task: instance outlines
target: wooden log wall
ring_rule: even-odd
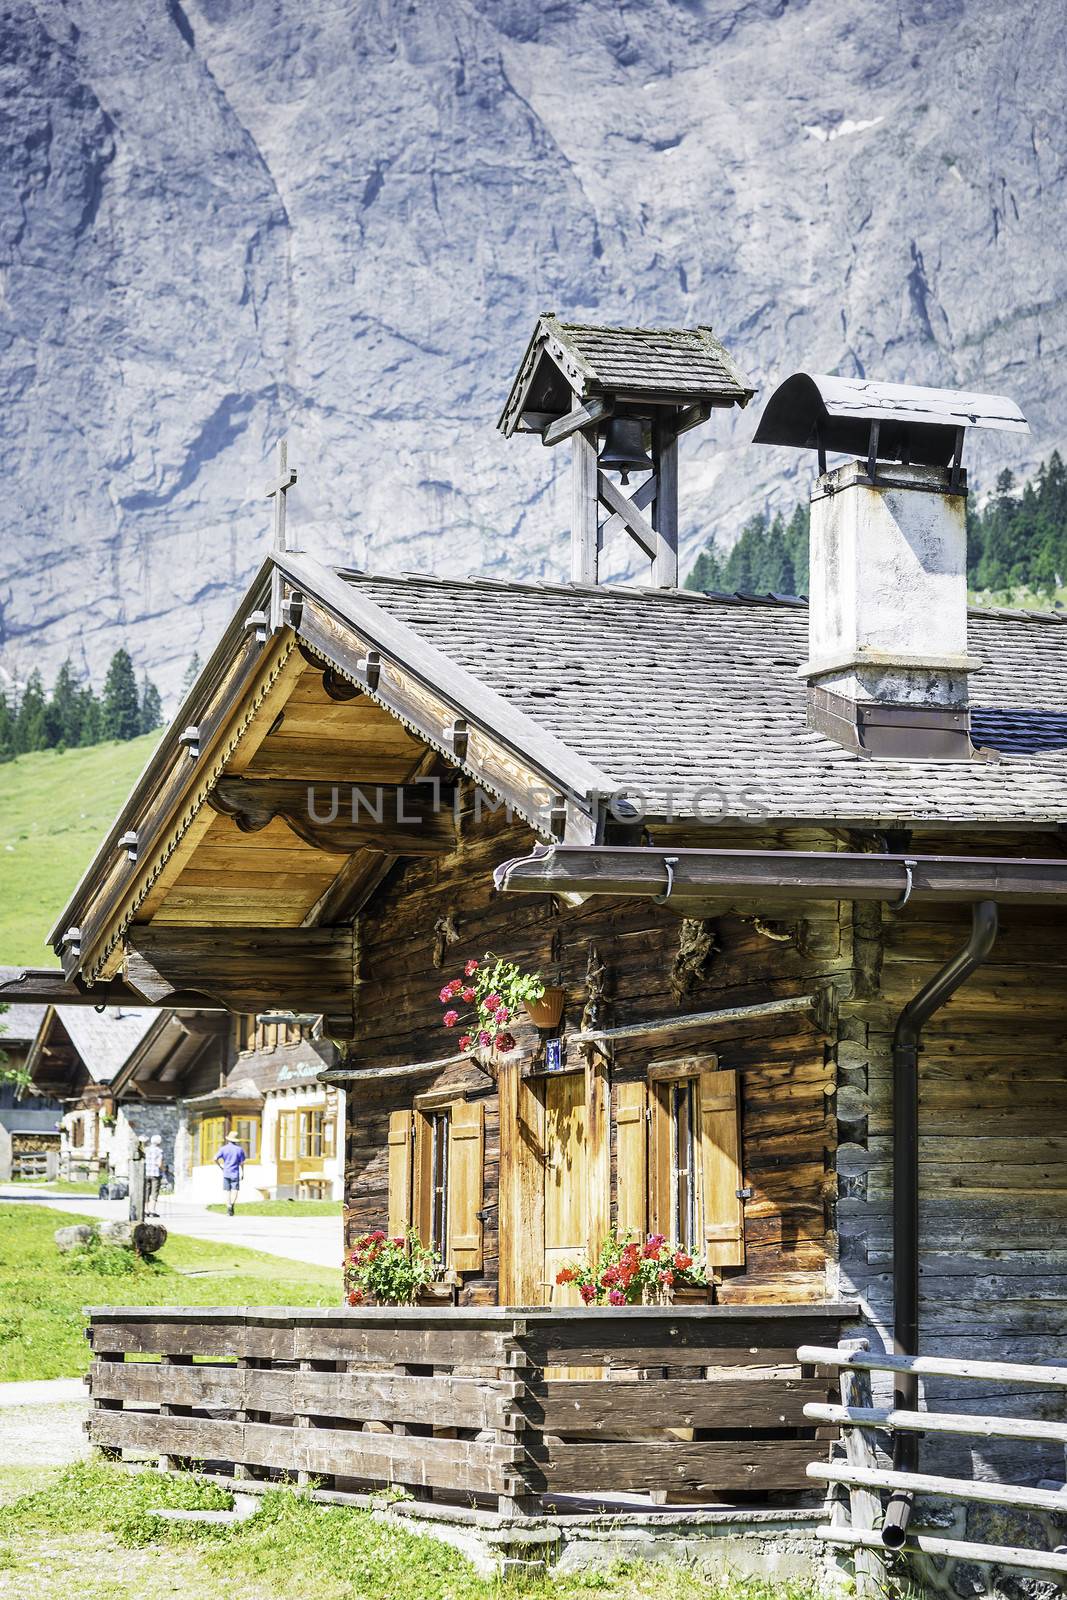
[[[705,964],[689,971],[678,961],[683,919],[649,900],[567,906],[555,898],[496,895],[491,872],[497,862],[528,850],[534,841],[527,829],[465,811],[455,854],[411,863],[382,888],[359,919],[357,938],[357,1038],[348,1063],[356,1068],[429,1061],[454,1052],[456,1035],[442,1029],[438,990],[468,959],[490,950],[534,970],[560,974],[566,993],[565,1028],[574,1033],[581,1025],[591,949],[606,967],[601,1024],[619,1025],[800,995],[834,979],[848,988],[852,963],[851,917],[842,918],[836,905],[814,903],[773,928],[732,913],[708,923],[716,947]],[[715,1052],[721,1067],[741,1074],[743,1179],[753,1192],[745,1207],[746,1266],[725,1269],[722,1301],[765,1303],[822,1300],[827,1293],[827,1262],[835,1253],[831,1208],[835,1196],[834,1046],[805,1015],[795,1015],[709,1031],[659,1032],[616,1044],[610,1069],[612,1194],[620,1088],[666,1057]],[[421,1092],[451,1085],[485,1099],[485,1223],[483,1271],[465,1276],[460,1303],[493,1303],[497,1298],[499,1121],[496,1087],[478,1070],[461,1064],[439,1073],[350,1085],[346,1182],[348,1237],[386,1223],[388,1116]],[[785,848],[812,847],[811,833],[764,841]],[[434,962],[445,923],[459,931],[458,942],[445,946],[440,968]],[[519,1029],[520,1044],[537,1037]]]
[[[927,1025],[920,1062],[921,1351],[925,1355],[1045,1363],[1064,1360],[1067,1292],[1067,924],[1052,911],[1006,908],[990,959]],[[880,1340],[892,1335],[892,1029],[901,1007],[966,940],[971,923],[967,908],[922,906],[894,912],[876,907],[856,907],[857,986],[855,996],[842,1004],[838,1055],[840,1294],[861,1297]],[[1002,1442],[930,1441],[922,1449],[935,1471],[1022,1483],[1064,1478],[1063,1450]],[[1011,1415],[1020,1398],[1009,1386],[935,1378],[924,1384],[929,1408]],[[1031,1392],[1032,1415],[1063,1420],[1063,1393]],[[1012,847],[1035,856],[1056,853],[1045,838]],[[1003,839],[973,840],[965,847],[979,854],[1005,848]],[[930,839],[915,848],[960,850],[960,842]],[[888,1398],[888,1379],[875,1386],[881,1400]]]

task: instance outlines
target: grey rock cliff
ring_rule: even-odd
[[[1033,439],[975,438],[968,453],[982,485],[1005,463],[1025,470],[1064,439],[1067,259],[1059,247],[1065,195],[1065,49],[1061,8],[1050,0],[907,0],[877,5],[868,0],[351,0],[150,0],[6,0],[0,25],[3,138],[0,144],[0,394],[3,398],[5,489],[0,505],[0,670],[19,676],[72,655],[100,678],[109,653],[122,642],[173,691],[192,650],[207,651],[267,547],[272,443],[285,430],[301,477],[290,520],[303,548],[369,567],[559,577],[567,570],[565,453],[495,433],[494,419],[537,313],[644,324],[710,322],[763,390],[799,366],[1005,392],[1019,399],[1034,428]],[[728,540],[751,510],[805,493],[811,464],[789,453],[749,448],[753,409],[690,434],[682,449],[682,515],[687,559],[714,527]]]

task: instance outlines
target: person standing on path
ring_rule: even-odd
[[[159,1216],[158,1205],[164,1165],[162,1142],[159,1133],[152,1135],[144,1152],[145,1170],[145,1216]]]
[[[246,1159],[246,1154],[234,1132],[230,1131],[225,1137],[225,1142],[216,1157],[216,1163],[222,1170],[224,1192],[227,1204],[227,1214],[233,1217],[235,1204],[240,1185],[242,1167]]]

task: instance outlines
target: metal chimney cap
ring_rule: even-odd
[[[868,454],[872,423],[879,423],[877,457],[934,466],[947,465],[952,458],[957,429],[975,427],[1029,433],[1029,426],[1016,404],[1005,397],[800,372],[786,379],[772,395],[763,412],[752,442],[825,450],[863,456]]]

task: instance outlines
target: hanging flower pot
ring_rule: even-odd
[[[554,1029],[558,1027],[563,1011],[565,992],[562,987],[545,987],[539,999],[527,998],[524,1002],[526,1011],[531,1021],[540,1029]]]

